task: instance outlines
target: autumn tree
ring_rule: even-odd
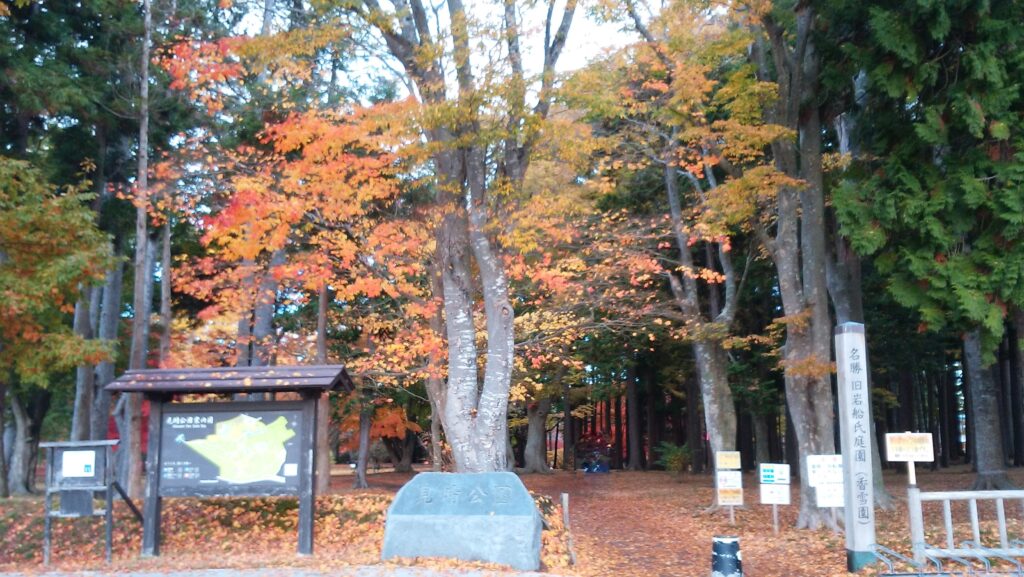
[[[501,210],[504,192],[518,189],[528,168],[537,135],[537,123],[549,114],[557,64],[576,10],[576,0],[568,1],[558,19],[552,4],[544,24],[543,67],[536,83],[526,73],[522,44],[526,39],[520,7],[511,0],[503,2],[497,25],[491,27],[482,13],[470,13],[460,0],[447,1],[445,18],[431,19],[431,7],[417,0],[384,7],[374,0],[347,7],[358,20],[374,29],[384,41],[388,56],[400,62],[408,86],[423,106],[420,128],[431,148],[436,202],[442,209],[442,219],[437,229],[433,268],[435,296],[443,297],[448,356],[447,381],[443,388],[438,380],[428,390],[441,419],[459,471],[492,471],[506,468],[506,419],[514,351],[514,309],[509,297],[508,277],[490,229]],[[481,388],[475,323],[477,294],[482,296],[487,338]],[[491,43],[501,57],[484,63],[474,47],[478,42]],[[526,102],[533,86],[537,96],[532,107]]]
[[[30,456],[34,441],[28,435],[29,425],[22,400],[32,386],[46,387],[55,373],[66,371],[83,362],[94,364],[110,355],[110,343],[81,339],[73,333],[70,319],[81,286],[89,286],[101,282],[111,259],[106,236],[97,229],[88,202],[87,184],[59,189],[46,181],[38,170],[23,162],[0,157],[0,286],[5,287],[0,296],[0,399],[9,399],[15,420],[11,463],[6,462],[6,451],[0,449],[0,472],[4,479],[4,495],[9,478],[11,490],[16,493],[28,493]]]

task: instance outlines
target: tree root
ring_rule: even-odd
[[[1019,488],[1010,481],[1004,470],[993,473],[978,473],[978,474],[970,490],[1009,490]]]

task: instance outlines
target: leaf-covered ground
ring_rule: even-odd
[[[760,577],[809,577],[846,576],[844,538],[830,531],[800,531],[793,529],[797,506],[780,507],[780,533],[773,535],[770,507],[753,504],[736,510],[733,526],[726,511],[706,513],[713,492],[709,475],[677,477],[663,473],[560,474],[524,476],[527,486],[537,495],[550,527],[544,534],[543,570],[559,575],[598,576],[701,576],[709,574],[712,537],[716,535],[739,535],[745,574]],[[315,556],[306,558],[295,556],[297,505],[294,499],[169,499],[165,501],[161,556],[154,559],[139,559],[141,528],[123,505],[118,503],[114,536],[114,563],[109,568],[103,561],[103,528],[101,518],[55,521],[53,564],[54,569],[157,570],[210,567],[297,567],[330,570],[350,565],[378,564],[385,512],[395,491],[408,479],[408,475],[384,473],[369,476],[373,489],[359,492],[348,488],[352,477],[335,477],[331,494],[318,498]],[[37,571],[42,570],[42,500],[37,497],[0,501],[0,570]],[[900,499],[896,511],[878,511],[878,542],[905,552],[909,549],[904,475],[887,473],[889,490]],[[957,468],[939,473],[920,472],[919,482],[923,490],[965,489],[973,478],[965,468]],[[564,491],[570,494],[570,533],[564,531],[558,496]],[[482,564],[465,564],[444,560],[421,560],[416,563],[437,568],[457,566],[488,567]],[[1024,534],[1017,508],[1009,507],[1010,534]],[[757,499],[756,478],[748,473],[744,480],[748,502]],[[930,527],[941,529],[940,509],[926,510]],[[970,529],[961,525],[957,540],[969,539]],[[570,536],[577,563],[570,567]],[[1024,486],[1024,471],[1014,473],[1019,486]],[[991,523],[983,523],[982,532],[994,533]],[[982,509],[982,518],[995,519],[995,514]]]

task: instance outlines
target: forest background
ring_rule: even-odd
[[[977,469],[976,487],[1003,487],[1006,467],[1024,465],[1021,335],[1024,330],[1024,154],[1022,148],[1024,6],[1009,0],[882,2],[676,1],[653,7],[634,1],[445,3],[312,0],[98,0],[87,2],[3,0],[0,9],[0,427],[0,492],[31,491],[40,438],[106,438],[111,418],[122,442],[120,476],[132,493],[140,494],[142,401],[131,394],[113,399],[102,387],[127,368],[342,363],[361,385],[358,394],[337,401],[321,449],[324,456],[345,432],[362,444],[362,473],[371,435],[382,437],[395,462],[408,466],[417,445],[428,446],[434,466],[464,471],[574,467],[577,454],[631,469],[669,465],[704,470],[713,451],[739,449],[746,467],[836,451],[832,332],[838,322],[867,324],[876,431],[932,431],[940,466],[967,460]],[[559,72],[567,39],[585,18],[614,24],[633,40],[571,73]],[[813,528],[829,522],[805,487],[796,525]]]

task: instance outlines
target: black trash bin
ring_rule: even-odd
[[[730,536],[715,536],[713,540],[712,563],[711,577],[742,577],[742,570],[740,546],[738,537]]]

